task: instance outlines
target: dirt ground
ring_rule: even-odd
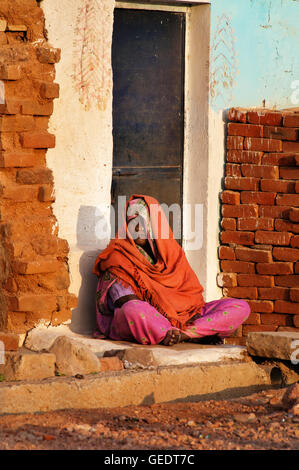
[[[286,388],[263,391],[244,397],[221,401],[201,401],[194,403],[185,403],[157,404],[108,409],[75,409],[41,413],[10,415],[0,415],[0,450],[155,450],[299,450],[299,417],[282,408],[281,400]]]

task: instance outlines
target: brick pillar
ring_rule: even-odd
[[[261,110],[230,109],[228,113],[227,136],[227,148],[224,184],[224,190],[221,195],[222,209],[221,232],[219,254],[221,272],[218,276],[218,285],[223,288],[223,295],[247,299],[251,307],[251,314],[238,333],[241,338],[251,331],[279,331],[292,329],[299,331],[299,144],[299,109],[286,112]]]
[[[26,332],[41,321],[56,325],[70,318],[76,299],[68,291],[70,282],[69,277],[67,259],[69,249],[66,241],[59,238],[57,222],[52,210],[51,203],[55,200],[53,176],[51,170],[46,167],[46,149],[55,147],[55,136],[47,132],[49,119],[53,111],[53,100],[59,96],[59,85],[54,83],[55,73],[55,64],[60,60],[60,50],[52,47],[48,44],[45,37],[43,12],[35,0],[15,0],[17,1],[0,3],[0,101],[0,276],[0,331],[13,332]]]

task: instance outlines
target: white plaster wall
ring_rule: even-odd
[[[101,58],[101,65],[105,70],[105,76],[98,77],[103,89],[98,92],[107,98],[100,103],[95,99],[88,105],[79,101],[80,98],[74,77],[74,67],[80,58],[80,46],[75,29],[83,2],[79,0],[44,0],[41,4],[45,14],[49,42],[52,46],[61,48],[61,61],[56,66],[56,82],[60,84],[60,98],[55,101],[53,114],[51,118],[49,131],[56,135],[56,147],[47,152],[47,164],[53,170],[55,185],[56,201],[54,205],[54,212],[58,221],[60,237],[68,240],[70,247],[69,263],[71,280],[70,291],[80,296],[78,309],[73,310],[72,326],[73,330],[89,331],[93,328],[95,320],[95,288],[96,278],[91,273],[92,266],[99,249],[104,249],[110,237],[103,240],[97,239],[95,228],[102,216],[109,221],[112,156],[112,78],[110,54],[110,47],[105,52],[106,56]],[[101,26],[105,34],[105,39],[110,45],[112,40],[113,12],[114,0],[101,0],[106,9],[105,24]],[[81,20],[84,29],[84,16]]]

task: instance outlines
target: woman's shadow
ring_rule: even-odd
[[[81,206],[78,215],[76,232],[77,238],[77,249],[82,252],[79,262],[79,270],[81,277],[81,283],[78,295],[78,303],[76,308],[72,310],[72,318],[70,328],[73,332],[86,335],[91,335],[96,327],[96,305],[95,301],[96,295],[97,279],[96,275],[92,273],[92,269],[97,256],[107,245],[110,240],[110,222],[106,213],[98,207],[90,206]]]

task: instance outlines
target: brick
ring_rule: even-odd
[[[4,64],[0,65],[0,80],[7,80],[12,81],[19,80],[21,77],[21,69],[19,65],[15,65]]]
[[[6,116],[0,117],[0,131],[3,132],[16,132],[29,131],[33,129],[34,127],[34,120],[32,116],[22,116],[16,115],[18,116]]]
[[[242,203],[245,204],[253,204],[270,205],[274,205],[275,201],[276,193],[272,192],[248,191],[242,191],[240,194],[240,198]]]
[[[237,164],[227,163],[225,167],[225,175],[228,176],[234,176],[239,177],[241,176],[241,172],[240,165]]]
[[[239,193],[235,191],[231,191],[227,190],[222,192],[220,197],[223,204],[230,204],[235,205],[240,204],[240,193]]]
[[[13,32],[27,32],[27,26],[23,24],[8,24],[7,29],[8,31]]]
[[[4,350],[7,351],[15,351],[19,349],[20,345],[20,335],[14,333],[10,333],[0,332],[0,341],[4,346]]]
[[[256,124],[275,126],[280,126],[282,122],[282,114],[279,112],[274,112],[262,110],[257,110],[259,111],[248,111],[247,116],[247,120],[249,123]]]
[[[224,296],[235,298],[253,299],[257,299],[257,288],[255,287],[250,287],[246,286],[248,287],[238,287],[226,288],[223,290]]]
[[[295,315],[293,318],[293,323],[296,328],[299,328],[299,315]]]
[[[283,148],[282,141],[275,139],[268,139],[249,137],[245,137],[244,142],[244,150],[259,151],[274,152],[278,152],[282,151]],[[291,151],[289,150],[284,150],[287,151]]]
[[[289,288],[275,287],[268,288],[260,287],[258,290],[258,297],[261,299],[278,300],[288,300],[289,298]]]
[[[282,300],[276,300],[274,306],[275,312],[282,313],[295,314],[299,314],[299,303],[295,302],[289,302]]]
[[[36,168],[19,170],[17,171],[16,180],[17,182],[23,184],[43,184],[52,183],[53,181],[53,175],[51,170],[47,168],[39,167],[34,167]]]
[[[0,32],[0,46],[5,45],[7,45],[8,41],[8,39],[5,33],[1,31]]]
[[[231,108],[228,110],[227,119],[230,121],[246,123],[247,119],[247,110],[240,108]]]
[[[53,102],[48,102],[43,104],[37,103],[33,101],[27,101],[22,104],[21,108],[22,110],[22,114],[27,115],[48,116],[52,114],[53,112]]]
[[[2,168],[17,167],[30,167],[35,165],[36,163],[36,157],[34,153],[25,153],[19,152],[15,151],[17,152],[0,152],[0,167]]]
[[[274,219],[270,218],[255,218],[251,217],[253,218],[238,218],[237,221],[237,229],[243,231],[243,230],[247,231],[266,230],[272,231],[274,227]]]
[[[298,288],[294,288],[290,289],[290,300],[293,302],[299,302],[299,285]]]
[[[220,287],[236,287],[237,285],[237,281],[236,274],[232,273],[218,273],[217,276],[217,285]]]
[[[295,161],[295,165],[298,166],[299,166],[299,154],[295,154],[297,155],[294,155]]]
[[[297,194],[284,194],[282,195],[277,195],[276,202],[277,205],[292,206],[298,206],[299,208],[299,195]]]
[[[261,163],[265,165],[287,166],[295,166],[296,164],[295,155],[292,153],[288,154],[284,153],[266,153],[264,154],[263,154]]]
[[[259,250],[250,248],[237,247],[235,250],[235,255],[238,260],[248,261],[255,262],[271,262],[272,260],[272,256],[270,251],[263,250]]]
[[[236,219],[232,218],[222,218],[221,223],[221,227],[225,230],[230,230],[235,231],[236,229]]]
[[[59,85],[58,83],[54,83],[50,82],[48,83],[42,83],[40,87],[40,94],[42,98],[51,99],[58,98],[59,96]]]
[[[255,273],[255,267],[254,263],[243,261],[223,260],[221,262],[221,268],[223,272],[228,273]]]
[[[252,204],[229,205],[227,205],[223,204],[222,207],[222,216],[225,217],[257,217],[258,215],[258,209],[256,205]]]
[[[17,296],[10,298],[11,310],[21,312],[32,312],[41,314],[45,312],[51,312],[56,310],[56,296],[48,294],[42,294],[44,295],[34,293],[30,294],[18,294]]]
[[[4,103],[0,103],[0,114],[4,114],[15,115],[19,113],[21,108],[21,105],[20,100],[10,99]]]
[[[244,325],[243,331],[243,335],[247,337],[248,333],[257,332],[271,332],[276,331],[276,326],[272,325]]]
[[[233,260],[235,259],[235,252],[233,248],[225,246],[220,246],[219,249],[218,255],[220,260],[224,259],[228,259]]]
[[[249,317],[242,323],[245,325],[259,325],[260,323],[260,314],[258,313],[250,313]]]
[[[55,137],[54,135],[44,131],[36,131],[34,132],[30,132],[21,134],[21,138],[22,146],[25,148],[54,148],[55,146]]]
[[[119,371],[124,369],[124,365],[122,361],[116,356],[112,356],[114,357],[103,357],[99,358],[100,364],[100,368],[101,372],[112,371]]]
[[[296,141],[298,138],[298,129],[273,126],[265,126],[263,129],[263,137],[266,138],[270,138],[283,140]]]
[[[298,223],[294,223],[290,221],[282,219],[276,219],[275,222],[275,230],[280,231],[288,231],[294,233],[299,233],[299,225]]]
[[[289,245],[291,237],[291,234],[287,232],[276,232],[262,231],[259,231],[255,232],[255,242],[258,243],[262,244],[281,245]]]
[[[287,168],[283,168],[283,167],[279,169],[280,178],[292,180],[298,180],[299,178],[299,167]]]
[[[225,232],[221,232],[221,242],[227,244],[253,245],[254,241],[254,233],[250,232],[227,231],[226,231]]]
[[[299,248],[299,236],[293,236],[290,243],[291,245],[291,247],[295,248]]]
[[[236,136],[228,136],[227,139],[227,149],[232,149],[241,150],[243,149],[244,137]]]
[[[259,208],[259,215],[260,217],[279,218],[283,218],[287,220],[288,220],[289,216],[290,207],[288,206],[266,206],[260,205]]]
[[[31,186],[23,185],[10,185],[8,186],[7,186],[3,189],[2,198],[14,201],[15,202],[27,202],[32,201],[37,199],[37,188],[30,185]]]
[[[274,262],[270,263],[257,263],[256,266],[257,273],[260,274],[274,275],[277,274],[293,274],[293,264],[289,262]]]
[[[287,127],[299,127],[299,115],[298,113],[294,114],[296,113],[292,114],[291,114],[284,116],[283,123],[284,126]]]
[[[271,314],[265,314],[261,315],[261,323],[264,325],[268,325],[283,326],[292,325],[292,319],[287,315],[282,315],[275,313]]]
[[[294,272],[295,274],[299,274],[299,262],[296,262],[294,265]]]
[[[54,202],[55,200],[55,195],[53,185],[44,185],[40,187],[38,193],[38,197],[39,201],[44,202]]]
[[[3,32],[6,30],[7,25],[7,21],[3,19],[0,19],[0,31]]]
[[[257,178],[251,178],[239,177],[241,178],[233,177],[225,177],[225,188],[229,190],[238,190],[236,191],[244,190],[255,191],[259,189],[259,179]]]
[[[276,286],[287,287],[298,287],[299,285],[299,275],[295,275],[287,275],[275,276],[275,284]]]
[[[261,191],[270,192],[278,192],[282,193],[283,192],[290,193],[294,193],[295,191],[295,182],[293,181],[287,181],[268,179],[262,179],[260,183],[261,187]]]
[[[227,162],[236,163],[260,164],[262,160],[263,152],[246,151],[240,150],[229,150],[227,151],[226,160]]]
[[[251,312],[266,313],[272,313],[274,308],[274,305],[272,301],[264,300],[249,300],[248,303],[251,309]]]
[[[234,123],[229,123],[227,126],[228,135],[236,136],[253,137],[263,137],[263,126],[259,125],[244,124]]]
[[[283,247],[283,248],[278,247],[274,247],[273,250],[273,257],[275,260],[288,261],[294,262],[299,260],[299,249]]]
[[[299,208],[293,208],[290,210],[289,217],[290,221],[295,222],[299,222]]]
[[[40,46],[36,48],[36,51],[37,59],[42,63],[54,64],[60,61],[61,55],[61,50],[57,48]]]
[[[263,165],[261,166],[257,165],[243,164],[241,168],[242,175],[245,177],[262,178],[272,179],[276,179],[279,178],[279,172],[278,167],[271,165]]]
[[[256,274],[238,274],[237,278],[238,284],[238,286],[243,287],[273,287],[274,285],[274,280],[273,276],[269,276]]]
[[[20,260],[13,261],[13,268],[16,273],[21,274],[36,274],[56,272],[60,268],[61,264],[58,260],[46,260],[32,261],[28,262]]]
[[[295,185],[295,192],[298,193],[299,193],[299,181],[297,181]]]
[[[290,152],[299,153],[299,142],[285,141],[283,141],[282,144],[282,148],[283,152]],[[278,142],[280,142],[279,140]]]

